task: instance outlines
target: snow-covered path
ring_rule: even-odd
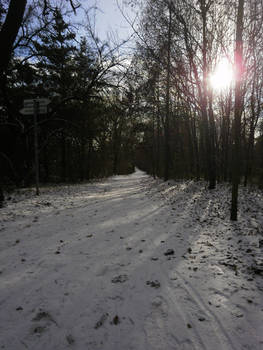
[[[250,276],[245,268],[250,260],[242,261],[243,250],[250,247],[246,237],[240,237],[240,228],[224,221],[220,216],[214,218],[214,226],[209,224],[211,200],[199,189],[190,190],[178,185],[174,190],[176,200],[173,204],[163,198],[170,187],[157,191],[157,183],[141,171],[128,176],[119,176],[91,185],[83,186],[72,192],[69,188],[57,197],[50,192],[45,193],[38,199],[26,198],[3,209],[0,230],[0,349],[64,350],[69,348],[83,350],[190,350],[194,349],[217,350],[263,349],[263,286],[261,274]],[[260,247],[253,244],[251,248],[252,260],[260,255]],[[255,238],[262,234],[254,222]]]

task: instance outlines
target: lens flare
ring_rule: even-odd
[[[234,75],[233,68],[229,62],[226,58],[222,58],[219,62],[214,71],[210,74],[209,81],[211,86],[214,90],[221,91],[226,89],[229,88],[234,79]]]

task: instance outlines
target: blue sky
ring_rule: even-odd
[[[129,25],[125,19],[122,15],[117,5],[117,0],[90,0],[91,4],[97,4],[98,9],[96,19],[96,27],[98,35],[101,39],[107,39],[107,32],[112,31],[117,32],[120,39],[124,39],[128,37],[132,32],[132,30]],[[125,13],[134,18],[134,15],[128,8],[124,8]],[[118,0],[121,7],[122,5],[122,0]]]

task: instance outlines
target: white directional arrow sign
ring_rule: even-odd
[[[47,98],[40,98],[36,99],[36,102],[38,102],[39,106],[47,106],[51,101]]]
[[[37,111],[36,109],[37,114],[46,114],[47,112],[47,107],[48,105],[51,101],[47,98],[38,98],[34,99],[25,99],[24,102],[24,108],[20,110],[20,113],[24,115],[33,115],[35,111],[34,108],[34,103],[36,102]]]
[[[20,112],[21,114],[26,115],[33,115],[34,113],[34,108],[32,107],[33,108],[29,107],[25,107],[21,109]]]
[[[23,108],[20,111],[21,114],[26,115],[33,115],[34,113],[34,107],[27,106]],[[42,106],[38,108],[37,111],[38,114],[46,114],[47,112],[47,106]]]
[[[34,99],[25,99],[23,105],[24,103],[24,107],[31,107],[31,105],[33,109],[34,105]]]

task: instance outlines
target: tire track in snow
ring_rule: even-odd
[[[195,333],[198,338],[204,343],[204,347],[200,348],[203,349],[211,350],[211,341],[214,341],[213,349],[217,349],[216,345],[222,344],[221,349],[228,350],[238,350],[232,341],[219,318],[215,314],[205,303],[200,295],[189,281],[186,281],[184,277],[177,271],[173,271],[177,278],[177,280],[180,284],[176,290],[180,289],[190,298],[187,298],[187,303],[184,303],[183,307],[189,308],[189,303],[190,301],[194,304],[195,308],[200,310],[200,313],[207,317],[209,320],[206,319],[204,323],[197,320],[200,326],[205,327],[209,326],[213,331],[216,338],[212,339],[210,336],[208,339],[202,339],[204,334],[210,334],[207,332],[198,332],[197,328],[194,328]],[[206,347],[205,343],[209,342]]]
[[[185,323],[183,318],[179,315],[178,310],[172,310],[175,312],[171,312],[171,304],[170,300],[166,300],[165,296],[157,295],[153,300],[151,304],[151,309],[150,313],[146,316],[145,320],[144,329],[145,336],[148,345],[147,350],[191,350],[197,350],[201,348],[196,347],[194,343],[186,333],[185,330]]]

